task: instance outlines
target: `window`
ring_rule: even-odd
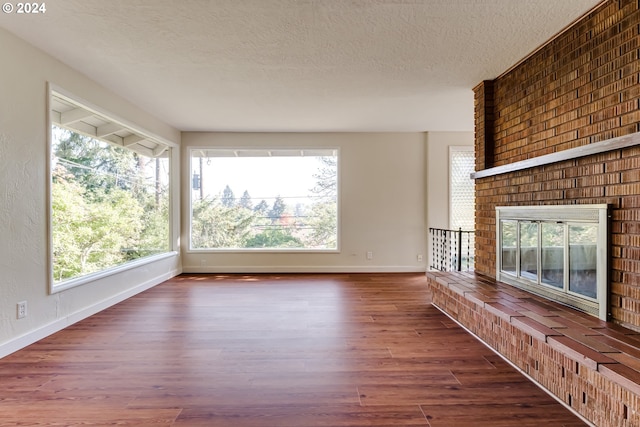
[[[51,91],[50,193],[51,267],[52,290],[58,290],[86,282],[101,274],[108,274],[154,256],[170,252],[169,186],[170,182],[169,164],[171,148],[160,142],[89,108],[65,95]]]
[[[475,159],[474,148],[470,146],[450,146],[449,151],[449,228],[453,231],[450,235],[448,251],[453,254],[452,261],[456,269],[465,267],[473,271],[475,263],[475,184],[471,177],[475,167]]]
[[[450,166],[449,170],[450,194],[450,228],[457,230],[461,228],[466,231],[470,231],[474,230],[475,224],[475,195],[474,182],[471,177],[475,167],[475,157],[473,147],[462,146],[458,147],[450,147]]]
[[[216,149],[191,149],[191,181],[190,250],[288,250],[335,251],[338,247],[338,149]]]

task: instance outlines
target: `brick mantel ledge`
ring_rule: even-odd
[[[510,361],[542,386],[592,423],[600,427],[640,426],[640,333],[547,300],[477,273],[455,272],[426,272],[434,305],[459,322],[484,342]]]

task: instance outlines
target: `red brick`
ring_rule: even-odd
[[[487,97],[483,87],[476,88],[476,149],[485,164],[503,165],[635,133],[640,131],[640,2],[631,0],[609,0],[512,69],[491,82],[491,97]],[[620,293],[611,295],[613,320],[640,329],[640,299],[636,294],[640,289],[640,190],[640,145],[551,165],[495,177],[493,183],[478,187],[476,204],[479,210],[476,216],[476,228],[479,232],[476,244],[476,270],[487,275],[495,275],[495,205],[606,203],[612,205],[612,270],[609,276],[618,278],[621,284]],[[493,121],[493,132],[485,124],[487,118]],[[488,150],[484,146],[484,141],[492,142]],[[481,110],[486,104],[490,110]]]
[[[640,394],[640,372],[618,363],[614,364],[603,364],[598,367],[598,371],[604,376],[621,385],[636,394]]]
[[[437,273],[427,272],[427,276],[434,303],[472,331],[488,345],[495,349],[557,397],[565,401],[571,395],[571,407],[596,425],[610,427],[625,425],[640,425],[640,339],[638,333],[607,322],[555,303],[551,303],[480,274],[460,273]],[[463,283],[486,296],[496,298],[498,302],[486,302],[483,308],[472,300],[474,292],[467,292],[464,296],[452,292],[440,283]],[[553,322],[556,328],[557,335],[545,335],[549,328],[540,322]],[[541,313],[516,311],[512,308],[520,305],[537,309]],[[539,335],[546,337],[547,342],[533,337]],[[501,299],[509,295],[509,300]]]

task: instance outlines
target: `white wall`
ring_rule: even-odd
[[[178,230],[182,229],[181,252],[185,271],[227,272],[280,271],[338,272],[381,271],[425,271],[428,226],[444,226],[448,220],[448,146],[453,145],[473,145],[473,133],[436,133],[253,134],[209,133],[183,133],[182,161],[179,149],[174,150],[173,174],[176,179],[182,166],[185,172],[181,180],[174,179],[173,206],[175,238],[173,244],[178,247]],[[0,357],[181,272],[181,258],[175,256],[54,294],[48,293],[47,172],[47,81],[162,138],[180,144],[180,132],[154,118],[77,72],[0,28],[0,54],[3,59],[0,69],[0,237]],[[186,250],[190,185],[187,148],[194,146],[225,146],[264,147],[273,145],[288,147],[340,147],[340,216],[341,238],[339,253],[263,254],[229,253],[190,253]],[[28,301],[29,315],[24,319],[16,320],[17,301]],[[367,250],[375,253],[372,260],[365,259]],[[417,261],[417,254],[423,254],[423,261]]]
[[[180,259],[175,256],[52,295],[48,293],[47,184],[47,81],[52,83],[91,103],[178,145],[181,138],[178,131],[143,112],[84,76],[0,28],[0,56],[2,60],[0,73],[0,357],[105,307],[174,275],[180,272]],[[174,229],[179,229],[179,179],[175,179]],[[18,301],[28,301],[28,316],[24,319],[16,320],[16,305]],[[179,148],[174,150],[173,172],[179,177]],[[174,244],[177,249],[177,235]]]
[[[427,228],[440,228],[447,229],[450,227],[449,222],[450,218],[449,211],[450,190],[449,185],[449,149],[453,146],[474,146],[474,132],[429,132],[425,135],[426,149],[426,161],[427,165],[426,182],[426,216]],[[431,259],[428,261],[431,266]],[[431,244],[428,240],[426,244]]]
[[[190,253],[187,249],[187,238],[189,211],[190,179],[185,175],[182,188],[183,200],[182,216],[183,270],[189,272],[378,272],[426,271],[426,233],[424,209],[425,205],[424,135],[420,133],[311,133],[307,134],[213,133],[182,133],[183,171],[189,171],[189,147],[231,146],[246,147],[338,147],[340,151],[339,175],[340,197],[339,201],[340,241],[340,253]],[[373,260],[366,260],[366,251],[373,251]],[[423,261],[417,261],[417,254],[423,254]]]
[[[427,221],[428,227],[441,228],[449,228],[449,197],[450,193],[449,184],[449,149],[453,146],[474,146],[474,136],[473,132],[428,132],[425,136],[427,156],[427,185],[426,189],[427,199]]]

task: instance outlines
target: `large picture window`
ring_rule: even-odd
[[[169,187],[170,180],[169,161],[170,147],[91,110],[68,97],[52,92],[51,99],[50,191],[51,267],[53,290],[81,283],[98,274],[156,255],[170,252]]]
[[[190,250],[288,250],[335,251],[338,247],[338,151],[334,149],[191,149],[191,197]]]

